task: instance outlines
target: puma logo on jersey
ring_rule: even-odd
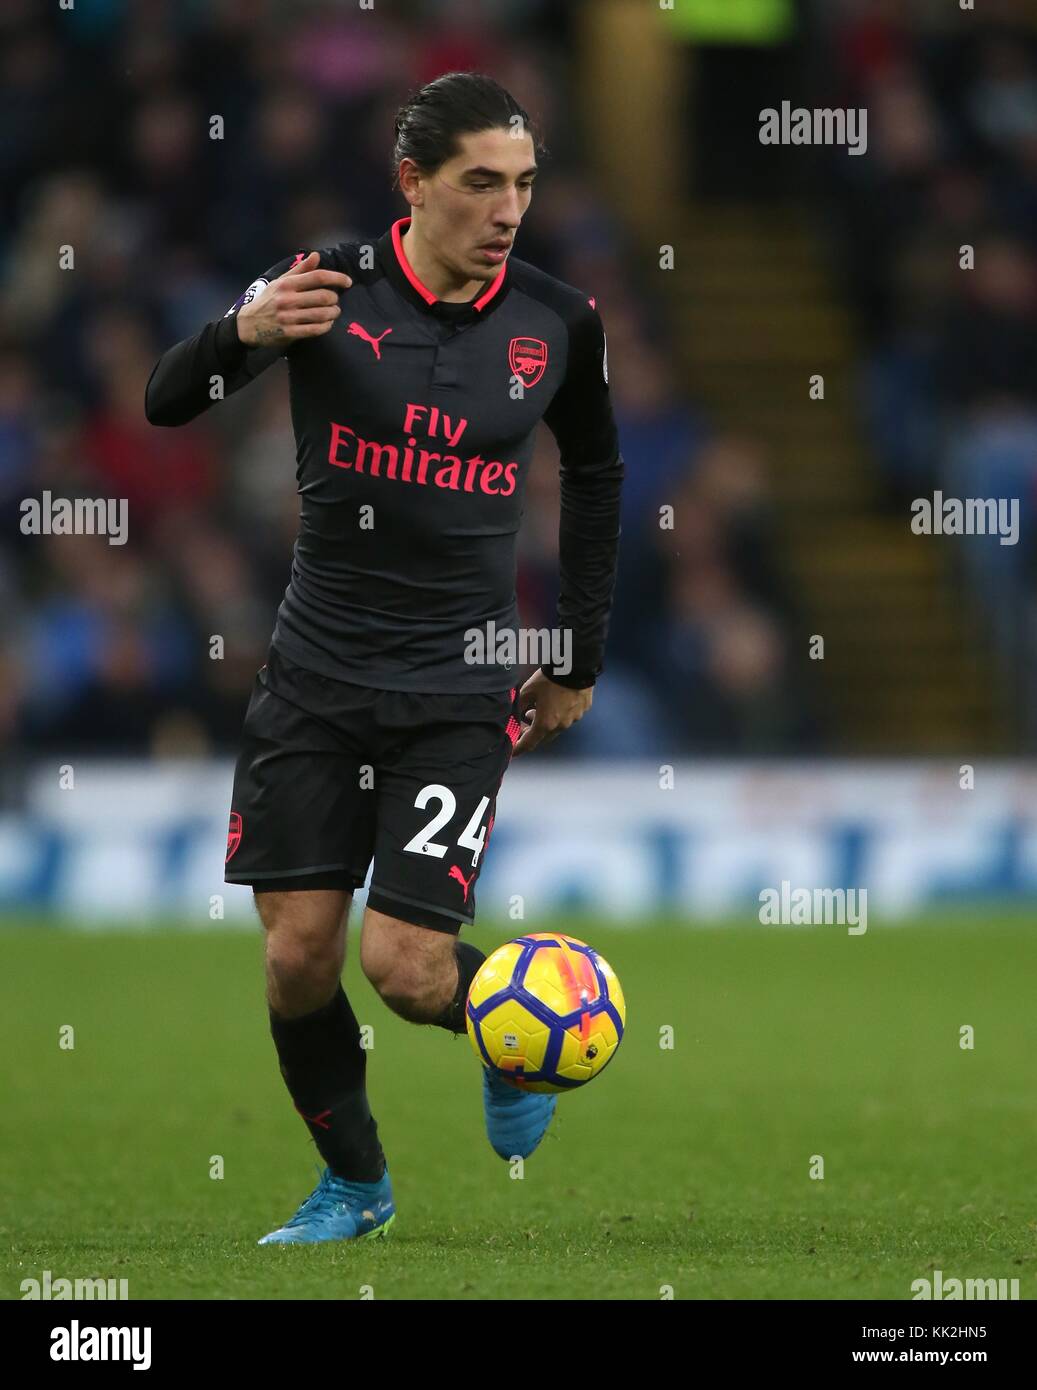
[[[459,867],[455,865],[451,865],[447,878],[455,879],[463,885],[463,900],[466,904],[470,886],[476,876],[477,871],[473,871],[469,879],[465,879]]]
[[[375,339],[362,325],[354,321],[348,325],[348,333],[360,337],[371,345],[377,359],[381,361],[380,348],[381,339],[393,331],[391,327],[386,329]]]

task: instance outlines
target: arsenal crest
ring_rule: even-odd
[[[227,839],[226,863],[230,862],[240,843],[242,835],[242,819],[239,813],[231,811]]]
[[[516,337],[511,340],[509,346],[509,364],[514,375],[518,376],[524,386],[531,387],[538,383],[546,370],[548,358],[547,344],[541,340],[524,337]]]

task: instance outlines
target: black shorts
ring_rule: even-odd
[[[475,886],[493,826],[498,791],[522,728],[517,690],[466,695],[386,691],[338,681],[297,666],[272,649],[255,680],[234,779],[225,871],[226,882],[250,884],[256,891],[337,887],[352,890],[363,885],[373,856],[374,867],[368,903],[372,908],[418,925],[454,933],[475,917]]]

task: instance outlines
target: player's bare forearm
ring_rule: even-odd
[[[543,743],[548,743],[583,717],[592,704],[593,687],[575,690],[559,685],[544,674],[542,670],[537,670],[523,685],[520,692],[520,705],[524,718],[531,709],[533,718],[525,722],[524,730],[515,747],[514,757],[532,751]]]

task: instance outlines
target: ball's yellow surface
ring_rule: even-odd
[[[505,944],[491,954],[477,972],[469,992],[466,1011],[467,1034],[479,1059],[518,1086],[529,1091],[562,1093],[579,1087],[599,1074],[616,1053],[625,1028],[625,1001],[618,978],[608,962],[583,941],[558,933],[530,933]]]

